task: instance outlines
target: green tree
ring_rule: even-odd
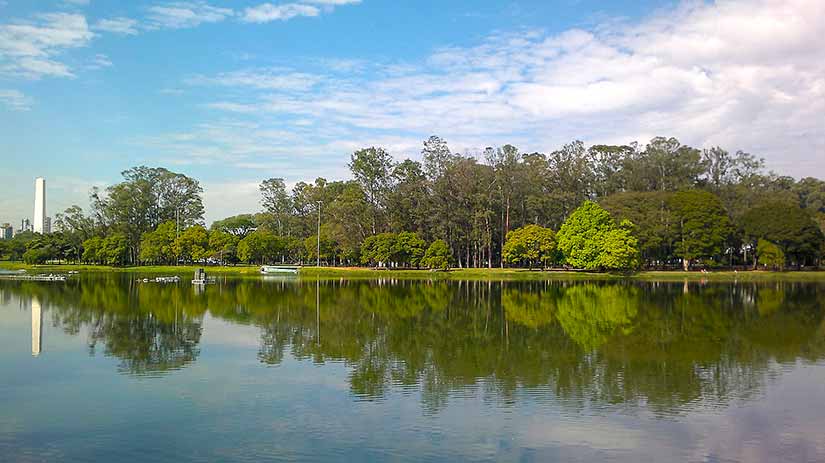
[[[437,269],[446,271],[450,269],[451,254],[452,254],[447,244],[444,240],[435,240],[429,247],[426,252],[422,261],[422,264],[432,269]]]
[[[426,176],[420,163],[407,159],[394,167],[392,174],[392,180],[395,186],[388,196],[388,209],[391,230],[408,230],[422,233],[426,231],[428,215],[429,186]]]
[[[213,222],[209,229],[213,231],[221,231],[242,239],[255,230],[258,226],[254,216],[250,214],[242,214],[229,217]]]
[[[418,267],[426,251],[426,243],[417,233],[411,232],[402,232],[397,235],[396,245],[397,249],[396,256],[401,263]]]
[[[207,231],[202,225],[196,225],[186,229],[174,242],[173,248],[178,259],[188,262],[199,262],[209,257],[209,236]]]
[[[52,257],[48,249],[40,247],[35,247],[27,250],[23,255],[23,261],[28,264],[43,264]]]
[[[320,261],[329,262],[335,259],[336,253],[336,242],[328,236],[324,228],[322,228],[320,236]],[[303,242],[306,258],[311,262],[317,262],[318,258],[318,235],[308,236]]]
[[[634,270],[638,268],[640,263],[640,253],[638,247],[638,241],[632,232],[634,226],[629,220],[623,220],[618,227],[611,230],[606,233],[603,238],[603,249],[598,259],[597,266],[602,269],[607,270]]]
[[[239,241],[237,249],[238,257],[241,261],[249,263],[258,263],[262,264],[273,261],[273,258],[281,254],[283,244],[281,239],[272,233],[266,230],[258,230]]]
[[[163,168],[152,168],[142,166],[132,168],[123,172],[124,181],[107,188],[104,194],[94,188],[91,193],[92,213],[103,231],[122,233],[127,238],[127,260],[137,261],[139,246],[143,233],[155,230],[163,222],[174,221],[183,228],[202,222],[204,210],[201,197],[202,189],[198,181],[181,174],[172,172]]]
[[[82,256],[83,261],[89,263],[102,263],[106,261],[106,259],[103,253],[103,239],[99,237],[93,237],[83,242],[83,246],[84,250]]]
[[[105,238],[102,242],[100,253],[106,264],[114,266],[122,266],[129,262],[130,252],[129,245],[129,241],[127,237],[124,233],[113,233]]]
[[[394,163],[391,155],[382,148],[371,147],[359,150],[352,154],[349,167],[356,181],[361,185],[372,213],[371,233],[375,235],[382,226],[382,217],[391,183],[391,175]]]
[[[618,227],[610,213],[592,201],[585,201],[582,206],[572,213],[564,223],[557,236],[558,242],[558,247],[564,255],[565,261],[574,267],[590,270],[631,270],[638,267],[639,261],[638,241],[632,234],[633,224],[625,219]]]
[[[21,260],[24,254],[28,249],[28,244],[35,239],[37,235],[29,231],[27,232],[20,232],[15,235],[11,241],[6,244],[6,250],[9,260]]]
[[[237,249],[240,239],[235,235],[219,230],[212,230],[209,234],[209,256],[216,259],[222,264],[238,262]]]
[[[557,234],[558,247],[563,253],[565,262],[574,267],[591,270],[598,269],[599,259],[603,249],[603,240],[605,235],[615,227],[615,223],[609,213],[592,201],[586,201],[567,218]]]
[[[746,235],[753,241],[761,238],[777,245],[787,257],[794,259],[799,264],[814,261],[819,255],[824,238],[821,229],[812,217],[810,212],[802,209],[796,204],[783,201],[767,201],[747,212],[742,218],[742,226]]]
[[[772,243],[763,239],[759,239],[757,244],[756,253],[758,257],[758,262],[763,266],[775,269],[782,270],[785,264],[785,255],[779,247]]]
[[[677,235],[675,243],[675,255],[682,259],[683,267],[685,271],[689,270],[692,262],[698,259],[711,259],[720,255],[733,230],[729,217],[718,196],[706,191],[696,190],[688,190],[674,193],[669,200],[669,204],[673,212],[677,227]]]
[[[509,232],[503,250],[503,259],[510,264],[517,264],[523,262],[527,262],[530,268],[539,263],[546,266],[548,263],[557,259],[557,246],[555,233],[551,229],[542,227],[538,225],[529,225]]]
[[[361,247],[361,262],[364,264],[370,264],[384,267],[393,262],[396,262],[399,254],[398,235],[394,233],[382,233],[377,235],[371,236],[365,239]]]
[[[672,193],[655,191],[651,192],[625,192],[614,194],[600,200],[599,204],[607,210],[618,220],[629,220],[633,225],[633,235],[637,237],[639,250],[642,258],[647,265],[658,265],[667,261],[672,255],[677,233],[673,215],[669,205],[669,199]]]
[[[279,236],[284,236],[285,228],[289,220],[290,213],[292,212],[292,200],[287,192],[284,180],[281,178],[270,178],[262,182],[259,188],[262,195],[262,203],[264,210],[270,214],[274,218],[277,228],[276,230]]]
[[[174,247],[176,236],[176,224],[172,220],[159,225],[156,230],[144,233],[141,241],[139,258],[142,262],[157,263],[174,263],[176,260],[176,253]]]
[[[634,191],[676,191],[694,187],[700,182],[700,176],[706,171],[701,159],[701,152],[697,149],[681,144],[676,138],[656,137],[650,141],[643,152],[626,160],[625,164],[627,187]]]

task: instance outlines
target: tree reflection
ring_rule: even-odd
[[[90,349],[93,353],[98,343],[105,344],[105,355],[119,357],[121,370],[136,374],[149,374],[177,370],[196,360],[200,351],[198,346],[202,331],[201,321],[181,315],[180,319],[171,322],[157,318],[152,312],[130,316],[106,314],[96,320],[90,328]]]
[[[749,397],[760,389],[775,362],[815,361],[825,357],[825,321],[821,304],[823,285],[784,283],[756,284],[692,284],[592,282],[528,282],[374,281],[268,282],[256,279],[229,280],[197,294],[188,286],[136,284],[120,274],[72,280],[65,285],[4,282],[4,289],[29,298],[36,297],[49,309],[53,322],[70,334],[88,333],[91,350],[102,344],[104,352],[121,360],[121,371],[132,374],[161,374],[197,361],[204,313],[234,323],[256,325],[261,331],[258,359],[264,365],[277,365],[289,358],[320,363],[340,361],[349,366],[350,392],[362,400],[378,400],[398,388],[418,391],[425,413],[438,413],[456,392],[474,388],[490,400],[512,403],[526,390],[551,398],[562,398],[566,407],[581,408],[593,403],[629,408],[643,404],[660,414],[677,413],[700,401],[725,401]]]

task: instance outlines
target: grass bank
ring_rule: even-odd
[[[767,272],[759,271],[737,272],[722,271],[718,272],[647,271],[629,275],[622,275],[598,273],[555,271],[532,271],[524,269],[454,269],[448,272],[432,272],[425,270],[375,270],[366,268],[322,267],[303,267],[300,275],[305,278],[324,278],[371,279],[380,278],[419,279],[494,280],[593,280],[628,279],[658,281],[825,281],[825,271],[811,271]],[[184,275],[192,274],[199,266],[162,266],[116,267],[89,265],[45,265],[35,266],[17,262],[0,262],[0,268],[10,270],[22,269],[34,273],[65,273],[69,271],[76,271],[84,273],[100,273],[109,272],[126,273]],[[214,275],[243,276],[259,276],[259,266],[240,265],[224,267],[206,267],[207,273]]]

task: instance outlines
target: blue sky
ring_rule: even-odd
[[[99,0],[0,1],[0,223],[31,216],[34,177],[47,177],[50,215],[75,203],[86,208],[88,188],[117,182],[120,171],[135,165],[160,165],[198,178],[204,186],[208,220],[258,209],[257,182],[267,177],[283,177],[288,181],[346,178],[349,153],[360,146],[383,145],[399,159],[418,156],[422,140],[434,133],[446,138],[454,150],[475,152],[486,146],[513,143],[525,151],[550,151],[575,138],[590,143],[645,142],[655,135],[669,135],[698,147],[721,146],[766,157],[769,167],[784,175],[825,177],[825,21],[825,3],[818,0],[729,0],[713,2],[602,1],[455,1],[299,0],[278,3],[246,0],[116,2]]]

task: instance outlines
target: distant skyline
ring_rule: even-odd
[[[825,177],[825,2],[820,0],[634,1],[557,0],[445,2],[441,1],[301,0],[268,3],[260,0],[108,2],[98,0],[0,1],[0,223],[32,218],[35,177],[46,177],[49,216],[75,203],[88,209],[88,190],[120,181],[120,172],[136,165],[162,166],[198,179],[204,188],[207,223],[227,215],[259,211],[257,184],[266,177],[284,177],[289,185],[301,180],[348,178],[347,163],[352,150],[366,146],[385,146],[397,159],[418,158],[422,140],[435,133],[460,152],[511,143],[526,152],[549,152],[576,138],[588,143],[645,143],[654,136],[674,136],[690,146],[745,151],[766,159],[768,169],[784,175]]]

